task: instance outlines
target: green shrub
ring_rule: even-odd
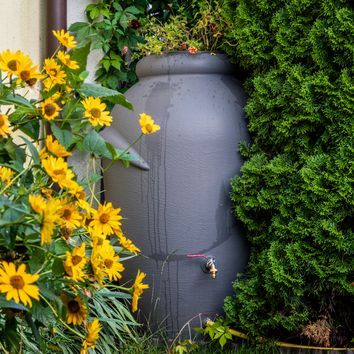
[[[352,1],[328,0],[228,0],[224,10],[234,26],[226,34],[228,42],[225,49],[234,61],[243,66],[250,73],[246,85],[249,97],[246,109],[252,141],[252,146],[243,145],[241,151],[246,159],[239,176],[232,180],[232,199],[236,216],[245,225],[251,249],[247,272],[234,283],[235,297],[228,297],[225,302],[225,311],[238,327],[254,335],[288,337],[304,335],[318,344],[348,344],[353,336],[353,310],[354,193],[354,6]],[[329,331],[322,331],[318,337],[309,335],[308,330],[325,318]]]

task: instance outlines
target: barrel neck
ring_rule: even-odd
[[[212,54],[208,52],[203,52],[195,54],[191,54],[187,52],[172,52],[161,55],[153,55],[145,57],[138,62],[136,69],[137,74],[140,79],[144,77],[159,75],[172,75],[195,74],[209,74],[232,75],[235,73],[235,67],[230,62],[226,54]]]

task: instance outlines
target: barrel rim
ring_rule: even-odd
[[[136,72],[139,79],[149,76],[162,75],[172,75],[195,74],[210,74],[231,75],[235,74],[235,67],[229,60],[227,55],[222,53],[200,52],[195,54],[191,54],[186,51],[174,51],[159,55],[151,55],[143,57],[137,64],[136,68]]]

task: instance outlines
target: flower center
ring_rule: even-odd
[[[76,265],[80,263],[82,259],[82,257],[78,255],[74,255],[73,257],[72,255],[72,261],[73,265]]]
[[[0,127],[3,127],[5,122],[5,121],[2,114],[0,114]]]
[[[18,62],[16,60],[13,60],[9,61],[7,65],[10,70],[15,71],[17,70]]]
[[[56,76],[58,73],[59,72],[55,69],[53,68],[49,70],[49,74],[53,76]]]
[[[74,313],[78,313],[80,310],[80,305],[77,301],[73,300],[72,300],[68,302],[68,306],[69,312]]]
[[[109,221],[110,217],[109,219],[109,214],[104,213],[99,217],[99,221],[103,224],[105,224]]]
[[[106,267],[106,268],[110,269],[113,265],[113,261],[110,259],[105,259],[104,263]]]
[[[27,81],[29,80],[31,75],[30,76],[30,71],[26,70],[23,70],[22,72],[21,70],[20,77],[23,81]]]
[[[56,111],[56,107],[52,104],[48,104],[46,105],[45,105],[44,109],[45,115],[50,116],[52,116]]]
[[[61,175],[65,174],[64,169],[55,169],[54,171],[53,169],[53,174],[57,176],[57,175]]]
[[[13,288],[18,289],[23,289],[25,283],[21,275],[15,275],[10,277],[10,283]]]
[[[150,124],[146,124],[145,128],[148,132],[152,132],[153,130],[153,126]]]
[[[65,226],[60,229],[61,233],[62,236],[66,239],[68,239],[71,235],[71,229],[69,227]]]
[[[67,209],[65,209],[63,214],[63,218],[67,220],[68,220],[70,219],[72,214],[71,210]]]
[[[36,78],[32,78],[26,81],[26,82],[29,86],[33,86],[37,81],[37,79]]]
[[[101,111],[97,108],[92,108],[90,112],[93,117],[95,118],[99,118],[101,115]]]

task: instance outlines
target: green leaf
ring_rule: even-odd
[[[6,345],[10,352],[11,353],[18,353],[20,352],[20,348],[21,338],[17,330],[17,322],[14,316],[13,318],[6,320],[4,329],[5,339]]]
[[[4,97],[0,99],[0,104],[5,105],[11,105],[16,104],[14,105],[22,106],[26,107],[33,108],[32,104],[25,98],[23,96],[15,94],[16,95],[10,94],[9,94]]]
[[[25,142],[27,146],[30,151],[31,155],[33,159],[33,161],[36,165],[40,165],[40,161],[39,154],[37,149],[33,144],[33,143],[29,141],[29,140],[22,136],[21,135],[21,139]]]
[[[70,53],[71,55],[71,59],[77,61],[79,66],[80,67],[74,71],[77,72],[83,72],[86,70],[87,62],[88,55],[90,51],[90,43],[87,43],[86,45],[72,49]]]
[[[226,335],[224,335],[220,337],[219,342],[222,348],[224,348],[222,347],[226,344],[227,340],[225,336]]]
[[[68,130],[62,129],[55,125],[55,123],[52,123],[51,125],[51,129],[54,135],[61,145],[62,145],[67,148],[71,146],[74,142],[74,135]]]
[[[28,310],[28,308],[21,304],[18,304],[13,301],[14,300],[9,301],[4,298],[0,297],[0,308],[11,308],[16,310],[25,311],[27,312]]]
[[[105,157],[110,159],[112,158],[111,154],[106,145],[105,141],[95,130],[91,130],[89,134],[85,137],[81,145],[81,149],[95,155],[99,157]]]
[[[21,124],[20,130],[33,139],[38,139],[40,127],[40,124],[38,120],[34,120],[22,125]]]
[[[52,266],[52,274],[55,276],[62,276],[64,272],[64,269],[63,260],[56,258],[53,263]]]
[[[125,12],[127,12],[135,15],[138,14],[142,13],[142,11],[138,9],[139,8],[132,6],[127,7],[124,11]]]
[[[76,32],[81,29],[89,26],[89,24],[85,22],[76,22],[72,24],[71,24],[69,28],[69,31],[72,32]]]
[[[100,85],[89,83],[84,83],[79,90],[80,93],[86,96],[100,97],[104,98],[108,101],[115,104],[118,104],[131,110],[133,110],[133,107],[131,103],[127,100],[123,94],[115,90],[100,86]]]
[[[62,239],[59,239],[53,244],[54,252],[57,255],[62,255],[66,253],[66,252],[70,250],[70,249],[66,241]]]
[[[56,320],[50,308],[48,307],[43,306],[41,303],[37,302],[34,301],[31,310],[32,315],[35,320],[40,322],[45,325],[50,324],[54,325],[56,322]]]

